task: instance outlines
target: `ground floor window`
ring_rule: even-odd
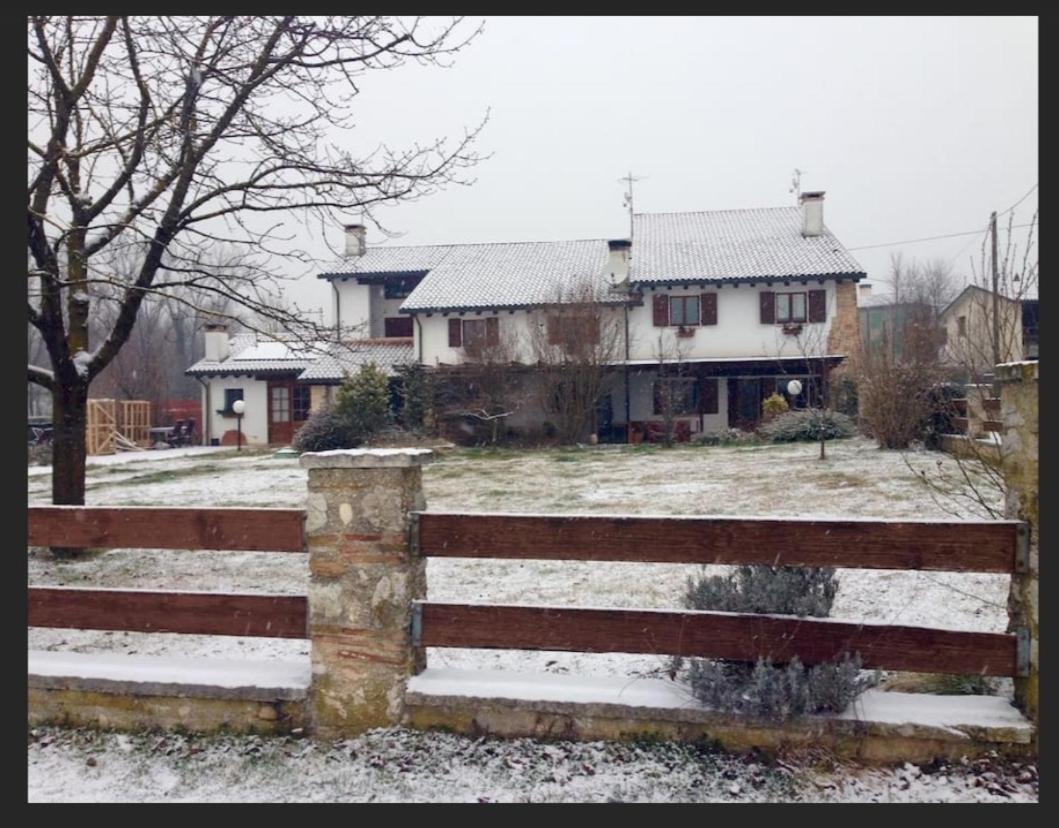
[[[292,403],[293,405],[293,419],[296,421],[303,421],[308,419],[311,406],[311,391],[309,386],[303,385],[295,385],[293,389]]]
[[[220,413],[230,416],[234,416],[233,405],[236,401],[244,399],[244,390],[240,388],[238,389],[226,388],[224,391],[224,406]]]
[[[694,377],[670,377],[656,380],[654,384],[654,399],[653,414],[662,415],[666,413],[668,407],[672,414],[679,416],[697,414],[700,400],[700,385]]]

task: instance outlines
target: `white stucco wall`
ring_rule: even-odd
[[[225,389],[242,388],[246,408],[242,421],[243,442],[247,445],[268,445],[267,404],[267,382],[243,376],[213,378],[209,379],[210,393],[210,402],[207,414],[210,419],[210,437],[220,440],[228,430],[237,430],[237,419],[233,416],[223,416],[216,412],[224,407]]]
[[[361,338],[373,335],[371,328],[371,285],[361,285],[351,278],[341,279],[335,279],[334,284],[338,292],[338,316],[343,330],[351,332],[351,336]]]
[[[645,291],[643,304],[629,309],[630,360],[657,360],[660,334],[663,338],[663,348],[672,353],[679,346],[683,358],[725,358],[800,357],[826,354],[828,334],[836,312],[835,283],[827,280],[822,286],[813,280],[804,286],[796,283],[789,285],[724,287],[720,288],[678,287]],[[803,323],[800,337],[784,334],[781,324],[761,324],[759,293],[766,289],[775,293],[826,290],[827,319],[822,323]],[[653,297],[657,292],[669,295],[696,295],[708,292],[717,293],[717,324],[691,327],[692,337],[675,337],[676,326],[658,327],[653,326]],[[493,313],[480,313],[419,315],[422,333],[422,352],[424,365],[455,364],[464,361],[463,349],[448,347],[448,319],[453,318],[467,319],[488,318]],[[533,361],[528,336],[530,324],[543,324],[545,314],[540,311],[508,313],[502,310],[498,315],[501,334],[514,336],[520,345],[519,352],[523,362]],[[419,330],[415,329],[416,353],[419,354]]]
[[[827,280],[823,285],[811,280],[806,286],[793,281],[789,286],[774,284],[770,287],[741,285],[737,287],[729,285],[720,288],[678,287],[645,290],[643,304],[630,309],[630,359],[657,359],[659,332],[667,332],[664,347],[672,347],[673,342],[678,342],[686,358],[795,357],[802,356],[800,340],[810,355],[825,354],[827,338],[836,310],[835,283]],[[805,292],[826,289],[827,318],[824,323],[803,324],[803,332],[800,337],[783,334],[781,324],[761,324],[759,294],[766,290],[774,293]],[[694,336],[678,339],[673,336],[676,326],[662,328],[653,326],[653,296],[657,293],[672,295],[695,295],[709,292],[717,293],[717,324],[691,328]]]

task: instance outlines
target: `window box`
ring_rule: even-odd
[[[802,333],[803,327],[801,323],[786,323],[782,325],[783,334],[796,336]]]
[[[689,327],[683,326],[679,326],[676,332],[676,336],[682,338],[690,338],[694,337],[695,331],[694,329]]]

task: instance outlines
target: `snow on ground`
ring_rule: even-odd
[[[826,773],[749,761],[679,745],[546,743],[532,740],[495,741],[391,729],[333,746],[288,738],[193,737],[38,728],[30,733],[28,794],[33,801],[181,800],[194,801],[979,801],[1036,800],[1036,766],[960,765],[873,771],[843,765]],[[466,450],[445,451],[423,473],[428,507],[440,510],[657,514],[808,515],[952,519],[950,504],[934,502],[916,472],[956,474],[953,462],[938,453],[882,451],[860,438],[829,443],[827,460],[818,461],[816,444],[721,447],[602,447],[531,452]],[[128,456],[89,466],[87,503],[97,505],[305,506],[306,474],[294,457],[274,457],[271,452],[179,450]],[[436,600],[660,608],[680,607],[685,580],[701,568],[660,564],[432,559],[428,565],[428,598]],[[29,551],[29,579],[32,584],[304,594],[308,573],[305,556],[201,551],[112,550],[78,561],[56,561],[44,550]],[[1008,578],[996,575],[842,570],[833,618],[987,631],[1005,630]],[[293,658],[309,653],[306,641],[95,631],[31,629],[30,649],[238,659]],[[659,678],[667,668],[661,656],[430,649],[427,663],[440,668]],[[29,502],[48,503],[50,488],[48,469],[29,469]]]
[[[622,743],[476,739],[453,734],[393,729],[372,731],[356,739],[327,743],[289,737],[207,736],[152,733],[105,733],[84,729],[33,728],[28,737],[28,801],[37,802],[149,801],[154,802],[590,802],[801,802],[824,801],[891,802],[1034,802],[1039,798],[1037,765],[995,762],[911,764],[895,769],[867,769],[845,764],[770,762],[754,757],[739,757],[697,746],[658,742]]]
[[[870,440],[854,439],[829,443],[827,460],[819,461],[816,444],[721,447],[603,447],[532,452],[464,450],[445,452],[423,471],[428,508],[443,510],[686,514],[803,515],[947,519],[953,517],[933,501],[900,452],[879,451]],[[686,579],[701,567],[661,564],[433,559],[428,564],[428,598],[435,600],[658,608],[679,608]],[[89,468],[87,503],[102,505],[305,506],[306,474],[295,459],[259,450],[201,455],[148,452],[140,462]],[[28,561],[31,584],[298,594],[305,591],[308,572],[305,556],[258,553],[152,550],[113,550],[82,561],[56,561],[45,550],[32,550]],[[989,631],[1005,630],[1008,578],[1002,575],[844,570],[832,614],[835,618]],[[300,641],[36,629],[29,634],[32,648],[229,657],[291,657],[307,651]],[[431,666],[467,669],[505,669],[603,675],[657,676],[667,669],[663,657],[643,655],[432,649],[427,654]],[[916,468],[952,467],[951,461],[937,453],[911,453],[906,458]],[[46,474],[29,477],[30,502],[47,502],[51,485]]]
[[[108,455],[91,455],[86,458],[86,466],[90,467],[116,465],[131,462],[139,462],[153,460],[168,461],[178,457],[192,457],[206,454],[231,451],[236,451],[230,447],[208,446],[191,446],[187,447],[152,450],[118,452]],[[51,465],[30,465],[27,470],[30,476],[41,474],[50,474]]]

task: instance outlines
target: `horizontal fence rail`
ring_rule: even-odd
[[[66,506],[30,506],[28,510],[28,544],[34,546],[111,549],[116,548],[305,552],[304,511],[295,509],[255,508],[177,508]]]
[[[31,587],[28,592],[28,626],[147,632],[282,638],[307,638],[307,598],[302,596],[135,591],[76,588]]]
[[[420,602],[416,610],[420,646],[632,653],[693,656],[748,661],[761,657],[784,663],[796,655],[805,665],[829,661],[845,653],[859,653],[865,668],[919,672],[1016,676],[1017,664],[1016,635],[969,632],[902,626],[861,624],[790,617],[701,612],[457,604]]]
[[[752,517],[716,517],[569,515],[525,515],[513,514],[422,512],[417,516],[419,553],[426,556],[453,557],[683,563],[690,564],[738,564],[1011,573],[1016,566],[1016,550],[1026,526],[1018,521],[902,521]]]

